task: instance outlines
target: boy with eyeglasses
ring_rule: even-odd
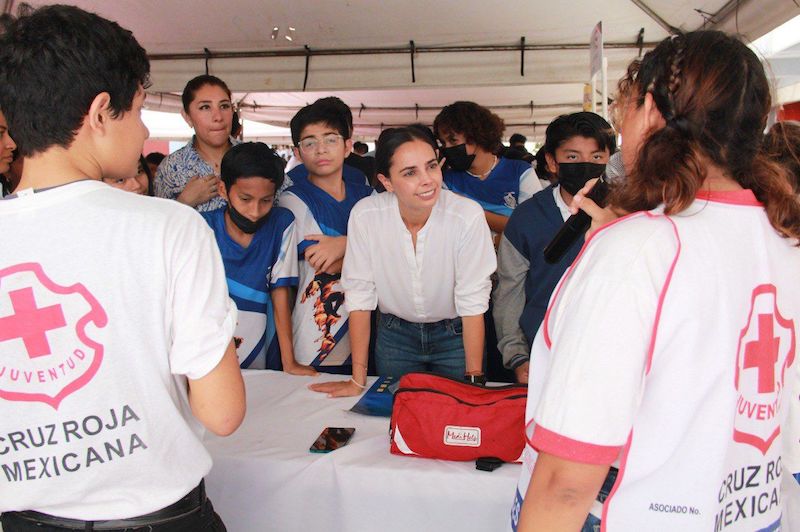
[[[299,364],[310,365],[321,372],[350,374],[352,369],[348,334],[348,315],[343,305],[344,293],[339,282],[342,262],[345,253],[347,225],[351,209],[360,200],[373,192],[369,186],[345,181],[343,174],[344,160],[352,149],[351,129],[341,105],[330,98],[323,98],[301,109],[291,120],[290,125],[295,153],[309,171],[307,179],[299,180],[281,194],[279,204],[294,213],[299,267],[299,286],[292,318],[295,359]]]
[[[374,171],[368,172],[368,166],[361,162],[362,158],[351,151],[351,154],[346,157],[342,171],[344,182],[352,182],[362,184],[371,185],[370,179],[374,178]],[[349,106],[339,98],[333,96],[320,99],[316,103],[323,105],[328,105],[340,111],[340,112],[347,122],[348,134],[344,135],[345,138],[350,138],[353,130],[353,122],[352,113]],[[283,189],[287,188],[297,181],[307,179],[308,175],[308,170],[305,165],[301,163],[287,171],[285,183]]]

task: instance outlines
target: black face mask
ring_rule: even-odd
[[[476,156],[476,154],[468,155],[466,149],[466,144],[462,144],[455,146],[441,149],[443,155],[446,159],[446,163],[454,170],[459,171],[467,171],[472,164]]]
[[[605,170],[605,164],[579,162],[581,163],[558,163],[558,184],[564,188],[569,194],[574,195],[581,190],[588,180],[599,177]]]
[[[231,221],[242,231],[247,234],[252,234],[262,227],[267,220],[269,215],[269,211],[266,215],[255,221],[252,221],[237,211],[235,209],[229,201],[227,208]]]

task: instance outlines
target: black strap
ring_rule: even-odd
[[[122,519],[86,521],[59,517],[44,513],[34,511],[10,512],[6,513],[35,523],[75,530],[82,530],[92,532],[96,530],[110,530],[122,528],[133,528],[159,524],[184,517],[201,509],[203,504],[206,500],[204,482],[202,479],[197,487],[176,502],[161,509],[150,513],[134,517]]]

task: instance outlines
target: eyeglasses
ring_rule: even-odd
[[[321,141],[324,146],[328,148],[333,148],[339,146],[344,139],[343,135],[335,134],[328,134],[323,136]],[[302,152],[312,152],[316,150],[320,143],[319,139],[312,137],[301,140],[298,144],[298,146]]]

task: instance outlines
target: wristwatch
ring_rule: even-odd
[[[466,382],[477,385],[484,386],[486,383],[486,376],[483,374],[479,375],[465,375],[464,378]]]

